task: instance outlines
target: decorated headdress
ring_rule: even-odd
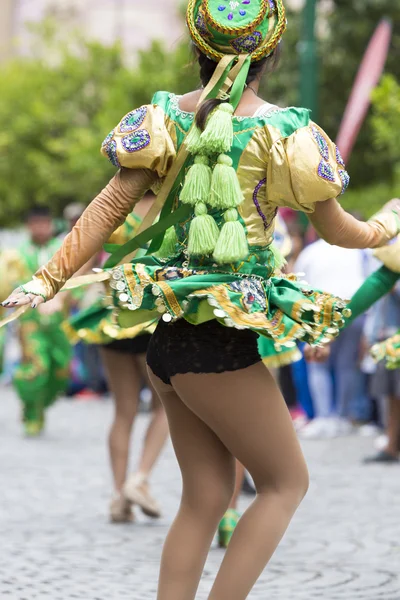
[[[273,54],[286,28],[285,10],[281,0],[189,0],[187,12],[187,22],[192,39],[197,48],[210,59],[218,63],[212,78],[203,93],[200,102],[211,98],[223,100],[209,116],[203,132],[194,124],[185,141],[186,149],[195,157],[193,166],[189,169],[180,197],[181,202],[194,206],[195,217],[192,221],[189,232],[188,249],[189,256],[212,254],[217,263],[232,263],[247,257],[248,249],[246,235],[236,208],[243,202],[243,196],[232,160],[228,155],[233,143],[233,114],[239,103],[243,93],[251,64]],[[208,214],[208,207],[224,211],[225,223],[220,231],[213,217]]]
[[[192,39],[198,48],[211,59],[218,62],[228,54],[238,55],[243,54],[249,54],[252,61],[258,61],[272,53],[278,44],[286,28],[286,22],[285,11],[282,0],[189,0],[187,12],[187,22]]]

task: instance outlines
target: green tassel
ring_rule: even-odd
[[[233,126],[232,117],[234,110],[233,106],[227,103],[222,103],[212,112],[207,122],[206,129],[201,133],[197,151],[209,154],[219,154],[227,152],[231,149],[233,142]]]
[[[211,186],[212,172],[207,157],[203,156],[196,156],[193,166],[188,171],[185,180],[184,186],[181,192],[180,197],[181,202],[185,204],[196,205],[197,202],[208,202],[210,194]]]
[[[195,123],[194,123],[189,132],[184,142],[190,154],[197,154],[199,150],[201,133],[202,133]]]
[[[221,154],[213,171],[211,187],[211,193],[209,201],[209,205],[214,208],[224,210],[236,207],[243,202],[244,198],[235,169],[233,167],[233,162],[231,158],[225,154]]]
[[[190,224],[188,244],[188,254],[192,256],[201,256],[210,254],[213,252],[219,237],[219,229],[217,224],[212,216],[207,214],[207,207],[203,202],[199,202],[195,208],[195,217]]]
[[[175,248],[178,241],[175,229],[175,227],[171,227],[166,230],[162,244],[158,251],[155,254],[156,257],[161,258],[166,258],[174,254],[175,254]]]
[[[236,209],[229,209],[224,215],[225,223],[222,228],[218,241],[215,248],[213,256],[216,262],[220,264],[227,264],[234,263],[246,258],[249,252],[246,233],[242,224],[238,219],[238,214]]]
[[[287,264],[287,262],[285,258],[279,249],[273,241],[269,247],[271,251],[274,259],[275,268],[280,270],[281,269]]]

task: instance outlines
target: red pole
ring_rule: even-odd
[[[372,92],[377,85],[384,69],[389,49],[392,32],[392,24],[388,19],[384,18],[380,22],[371,39],[358,72],[344,115],[337,138],[337,144],[345,162],[348,160],[369,107],[371,100],[371,96]]]

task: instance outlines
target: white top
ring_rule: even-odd
[[[307,247],[301,252],[295,264],[295,272],[305,274],[304,278],[311,287],[333,294],[343,299],[350,299],[373,269],[371,252],[366,250],[349,249],[333,246],[322,240],[318,240]]]

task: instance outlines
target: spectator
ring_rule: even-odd
[[[360,317],[346,329],[332,345],[330,356],[325,363],[308,365],[309,384],[314,407],[314,420],[302,430],[302,436],[307,438],[332,437],[349,433],[352,428],[350,421],[350,406],[353,399],[361,392],[363,375],[358,367],[361,338],[363,330],[364,318]],[[345,249],[330,245],[323,240],[317,240],[302,251],[295,265],[295,272],[303,272],[308,283],[315,288],[323,289],[344,299],[350,298],[362,283],[368,274],[370,266],[370,256],[367,251]]]
[[[400,373],[399,369],[389,370],[381,360],[372,378],[371,387],[371,394],[380,400],[381,414],[381,421],[386,423],[387,442],[384,448],[378,451],[375,455],[366,458],[365,463],[387,463],[398,462],[400,450]],[[377,303],[372,309],[367,318],[365,329],[365,334],[369,345],[388,339],[400,329],[400,284],[397,284],[393,291]]]

